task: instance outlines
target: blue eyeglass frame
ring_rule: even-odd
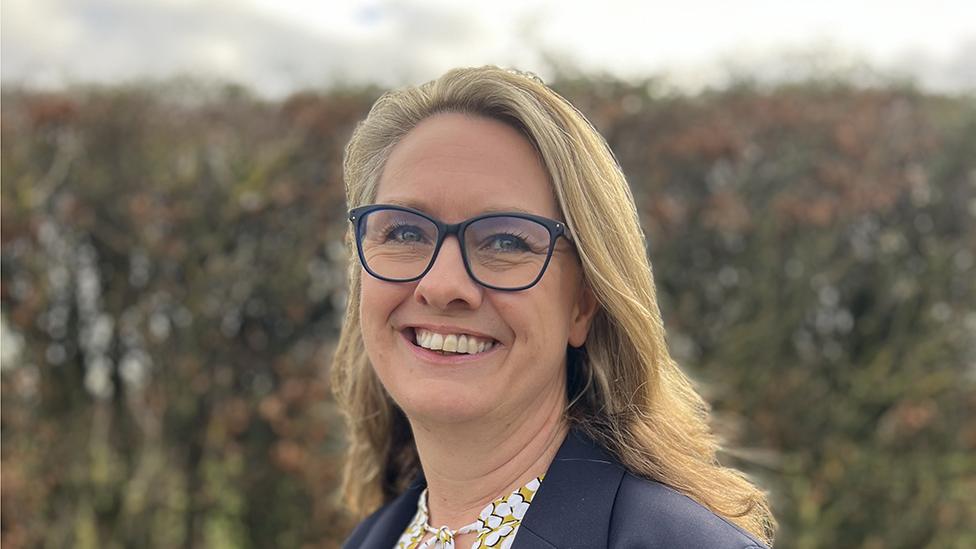
[[[572,244],[573,240],[564,222],[540,216],[521,212],[493,212],[479,215],[455,224],[445,223],[423,212],[404,206],[388,204],[373,204],[350,209],[347,216],[354,226],[357,251],[361,264],[370,275],[378,279],[391,282],[412,282],[423,278],[433,266],[439,254],[443,243],[447,237],[453,235],[458,241],[463,264],[470,278],[483,287],[500,291],[520,291],[528,289],[537,284],[547,270],[558,238],[562,237]],[[537,277],[528,284],[512,288],[495,286],[481,281],[471,269],[462,235],[469,225],[480,220],[498,217],[511,217],[520,218],[535,222],[545,227],[549,232],[550,240],[545,261]],[[433,254],[426,268],[418,276],[405,279],[388,278],[375,273],[368,265],[362,249],[362,238],[363,234],[362,221],[366,215],[378,210],[396,210],[414,214],[427,220],[435,225],[438,235]]]

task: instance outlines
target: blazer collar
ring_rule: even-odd
[[[598,445],[577,431],[572,429],[555,457],[521,524],[512,549],[592,548],[606,546],[613,504],[625,471],[622,466]]]
[[[622,466],[594,442],[575,430],[571,430],[556,455],[521,524],[512,549],[592,548],[605,546],[608,540],[610,517],[613,504],[624,473]],[[416,512],[416,506],[420,493],[427,484],[422,476],[381,512],[360,547],[364,549],[389,549],[394,546]]]
[[[369,532],[358,547],[348,549],[389,549],[393,548],[417,511],[417,503],[421,492],[426,486],[426,482],[422,474],[411,485],[406,491],[381,510],[374,524],[370,527]]]

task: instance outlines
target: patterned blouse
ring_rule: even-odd
[[[543,475],[532,480],[522,487],[512,492],[507,498],[501,497],[488,504],[481,512],[476,521],[455,531],[450,530],[447,526],[433,528],[428,524],[427,489],[420,494],[417,513],[400,538],[394,549],[455,549],[454,535],[476,532],[477,537],[470,549],[494,548],[509,549],[514,541],[522,520],[543,479]],[[434,535],[428,538],[429,533]]]

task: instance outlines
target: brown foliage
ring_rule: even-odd
[[[333,497],[343,438],[324,374],[344,303],[345,217],[340,178],[342,146],[376,95],[372,92],[299,93],[278,104],[261,101],[235,90],[192,89],[183,93],[134,88],[55,94],[5,92],[2,105],[2,301],[4,326],[22,346],[2,370],[2,533],[4,546],[336,546],[351,525]],[[748,447],[725,457],[754,474],[773,491],[783,546],[964,546],[973,541],[976,432],[972,341],[974,297],[976,110],[970,98],[942,98],[899,89],[864,89],[814,83],[774,90],[735,88],[694,97],[669,95],[651,83],[579,80],[556,85],[606,134],[633,187],[643,220],[675,355],[702,381],[729,435]]]

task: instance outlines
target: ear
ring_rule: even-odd
[[[593,292],[589,286],[584,280],[581,284],[571,315],[571,322],[569,330],[568,344],[573,347],[581,347],[585,342],[593,319],[598,309],[599,304]]]

